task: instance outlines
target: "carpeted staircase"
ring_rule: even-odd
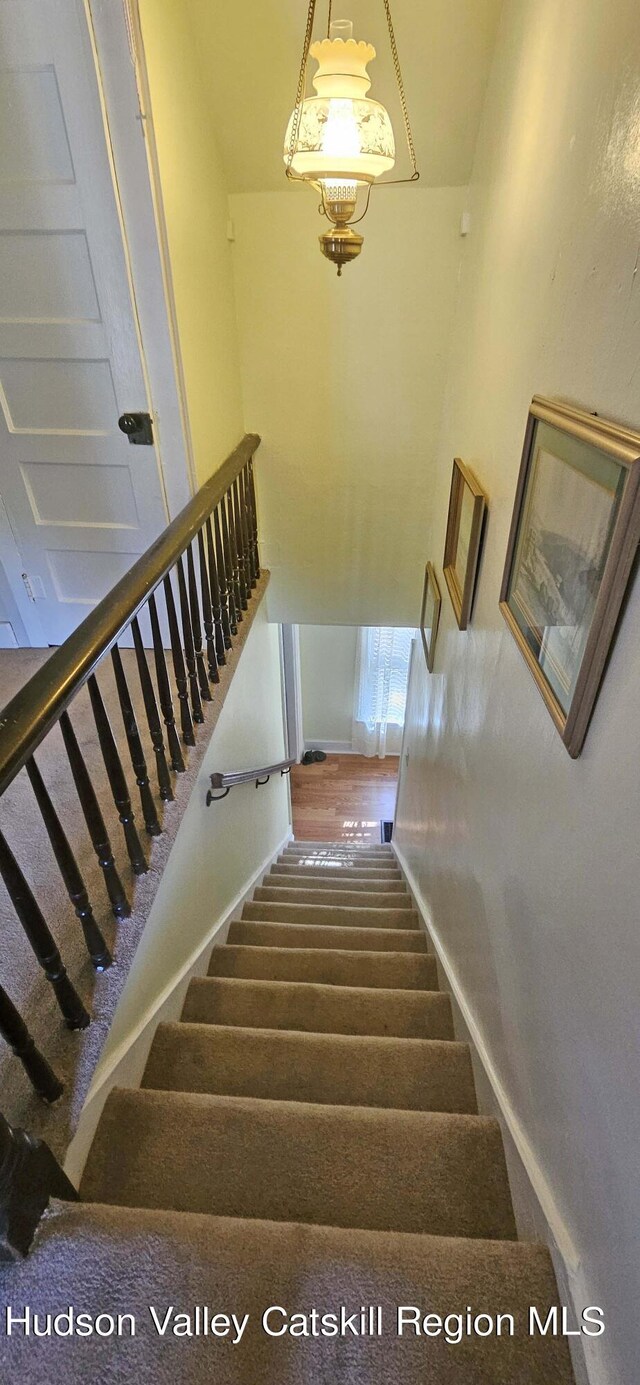
[[[11,1342],[12,1379],[34,1379],[34,1362],[60,1362],[60,1380],[216,1381],[220,1385],[424,1385],[569,1385],[573,1377],[565,1341],[528,1335],[528,1311],[533,1304],[544,1318],[558,1294],[547,1249],[518,1242],[498,1122],[478,1114],[468,1045],[454,1041],[450,999],[438,990],[436,967],[390,848],[295,843],[285,851],[231,928],[225,945],[213,947],[207,978],[191,981],[181,1021],[158,1026],[140,1090],[114,1090],[108,1098],[85,1169],[79,1206],[60,1206],[42,1223],[30,1261],[16,1270],[12,1299],[43,1311],[72,1302],[95,1311],[133,1312],[139,1320],[136,1338],[54,1342]],[[294,1314],[382,1306],[383,1336],[267,1336],[260,1317],[270,1304]],[[443,1335],[396,1335],[397,1305],[413,1305],[424,1314],[513,1314],[516,1335],[468,1336],[449,1344]],[[184,1312],[208,1304],[213,1312],[251,1315],[243,1340],[160,1337],[153,1328],[148,1305]]]

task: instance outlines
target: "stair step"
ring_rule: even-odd
[[[346,906],[337,907],[327,904],[307,904],[270,902],[260,899],[245,902],[242,912],[242,919],[264,922],[282,922],[294,924],[363,928],[408,929],[419,930],[420,926],[418,916],[415,912],[386,904],[382,907]]]
[[[38,1315],[57,1314],[62,1304],[74,1304],[95,1315],[114,1304],[135,1315],[139,1333],[134,1338],[57,1338],[54,1369],[51,1365],[52,1344],[48,1338],[11,1337],[11,1379],[64,1381],[66,1385],[85,1385],[89,1381],[215,1381],[217,1385],[298,1385],[302,1382],[348,1381],[356,1385],[482,1385],[572,1385],[573,1378],[566,1339],[528,1335],[528,1307],[535,1304],[543,1321],[559,1297],[547,1247],[508,1241],[480,1241],[366,1231],[79,1203],[54,1204],[41,1223],[29,1258],[11,1265],[12,1302],[37,1304]],[[382,1336],[266,1338],[260,1323],[269,1304],[285,1305],[288,1311],[333,1310],[347,1304],[350,1313],[369,1303],[382,1306]],[[444,1338],[397,1334],[397,1306],[416,1304],[443,1317],[468,1310],[512,1313],[515,1320],[515,1335],[465,1338],[452,1347]],[[164,1316],[165,1306],[175,1304],[181,1312],[201,1303],[250,1317],[247,1328],[237,1346],[202,1333],[183,1342],[152,1330],[148,1303]]]
[[[329,1034],[172,1022],[158,1025],[141,1084],[145,1088],[358,1107],[363,1106],[422,1111],[474,1113],[478,1110],[468,1044],[449,1041]]]
[[[426,952],[427,947],[425,935],[418,929],[385,928],[381,927],[342,927],[334,923],[324,926],[308,923],[297,924],[277,921],[240,920],[231,923],[227,939],[232,943],[270,947],[321,948],[375,951],[412,952]]]
[[[315,842],[296,837],[284,849],[288,852],[307,852],[311,850],[322,853],[327,852],[358,852],[365,856],[392,856],[393,852],[388,842],[352,842],[345,838],[336,842]]]
[[[267,883],[256,887],[253,894],[253,899],[267,902],[331,906],[366,908],[390,908],[412,911],[413,907],[411,897],[406,893],[399,893],[390,898],[388,893],[378,893],[372,889],[366,893],[348,890],[333,890],[297,887],[284,887],[273,883],[267,877]]]
[[[312,878],[348,880],[352,879],[369,880],[386,880],[404,885],[399,868],[392,865],[368,866],[364,864],[335,861],[329,863],[317,862],[307,865],[304,861],[288,860],[280,856],[272,867],[272,873],[302,875]]]
[[[226,1025],[253,1026],[276,1030],[355,1035],[377,1035],[419,1039],[453,1039],[450,997],[442,992],[414,992],[402,990],[320,984],[301,981],[253,980],[237,977],[211,977],[193,978],[188,988],[182,1015],[182,1021]]]
[[[263,887],[293,889],[307,889],[332,891],[367,892],[383,893],[403,897],[408,893],[404,883],[400,877],[386,878],[356,875],[352,876],[343,871],[337,876],[329,877],[325,874],[304,873],[304,871],[286,873],[284,868],[274,867],[263,879]]]
[[[313,865],[319,863],[333,863],[355,865],[365,871],[370,867],[391,867],[397,864],[395,856],[389,853],[377,852],[369,852],[337,851],[323,852],[311,850],[305,851],[294,848],[286,848],[282,855],[286,861],[299,862]]]
[[[514,1239],[516,1234],[499,1124],[493,1119],[477,1116],[318,1105],[179,1092],[113,1089],[106,1102],[82,1178],[80,1193],[83,1200],[281,1221],[488,1239]]]
[[[310,982],[337,987],[402,990],[411,992],[438,991],[438,980],[436,960],[432,953],[389,952],[254,945],[235,945],[229,943],[212,948],[208,971],[210,976],[261,980]]]

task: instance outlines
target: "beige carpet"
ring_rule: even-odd
[[[81,929],[65,890],[24,769],[0,800],[0,825],[29,882],[53,932],[69,975],[93,1017],[89,1028],[76,1034],[67,1030],[50,987],[33,955],[0,879],[0,926],[3,932],[0,980],[22,1013],[39,1046],[65,1084],[64,1097],[50,1109],[35,1096],[18,1060],[0,1042],[1,1109],[8,1120],[44,1136],[58,1155],[63,1156],[71,1138],[123,986],[211,734],[215,726],[228,687],[268,581],[268,573],[263,573],[224,668],[205,711],[205,725],[197,728],[197,746],[185,753],[186,773],[172,776],[175,802],[162,805],[157,794],[154,753],[150,741],[133,652],[123,649],[123,660],[142,738],[149,775],[163,828],[163,835],[150,839],[145,832],[109,657],[101,665],[98,678],[128,780],[137,824],[150,867],[148,874],[135,878],[129,865],[121,828],[106,777],[86,688],[73,700],[70,715],[98,795],[121,877],[132,905],[131,918],[115,920],[78,801],[58,726],[49,733],[35,757],[81,868],[96,918],[117,963],[102,975],[96,975],[87,954]],[[49,650],[15,650],[0,653],[0,706],[4,706],[49,655]],[[155,687],[152,655],[148,660]]]
[[[213,949],[208,977],[191,982],[181,1022],[158,1026],[140,1090],[114,1090],[106,1103],[81,1184],[82,1205],[54,1207],[41,1224],[30,1259],[3,1275],[5,1299],[44,1314],[72,1305],[86,1313],[134,1314],[136,1336],[48,1340],[0,1339],[2,1381],[129,1382],[241,1385],[504,1385],[570,1385],[572,1375],[565,1341],[528,1334],[528,1311],[533,1304],[544,1317],[558,1296],[546,1248],[518,1243],[498,1122],[478,1115],[468,1047],[453,1040],[449,999],[438,992],[434,962],[389,849],[352,853],[293,846],[282,864],[295,866],[281,901],[280,868],[273,870],[234,926],[234,941]],[[311,880],[325,869],[366,882],[358,905],[333,903]],[[503,1333],[480,1336],[472,1329],[477,1314],[502,1315]],[[219,1316],[220,1338],[196,1332],[195,1307]],[[436,1336],[414,1335],[427,1312],[449,1322]],[[376,885],[381,869],[395,885],[393,906]],[[399,1307],[409,1310],[415,1327],[398,1336]],[[270,1338],[262,1321],[272,1305],[266,1324],[298,1330]],[[191,1336],[173,1336],[175,1313],[188,1315],[180,1323]],[[169,1325],[165,1338],[156,1330],[150,1308]]]

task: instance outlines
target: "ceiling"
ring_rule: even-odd
[[[209,92],[215,128],[231,192],[282,190],[285,185],[282,155],[284,132],[294,102],[308,0],[182,0],[190,14]],[[469,180],[483,99],[502,0],[392,0],[392,12],[422,182],[426,186],[463,185]],[[374,42],[378,55],[369,70],[373,80],[371,94],[387,105],[393,121],[399,155],[395,170],[400,177],[409,171],[382,0],[334,0],[333,17],[354,19],[354,37]],[[327,0],[318,0],[314,37],[326,33]]]

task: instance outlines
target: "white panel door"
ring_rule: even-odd
[[[0,494],[35,597],[39,622],[48,643],[60,643],[166,525],[168,516],[156,447],[131,444],[117,426],[120,414],[150,409],[93,52],[82,0],[0,0]]]

